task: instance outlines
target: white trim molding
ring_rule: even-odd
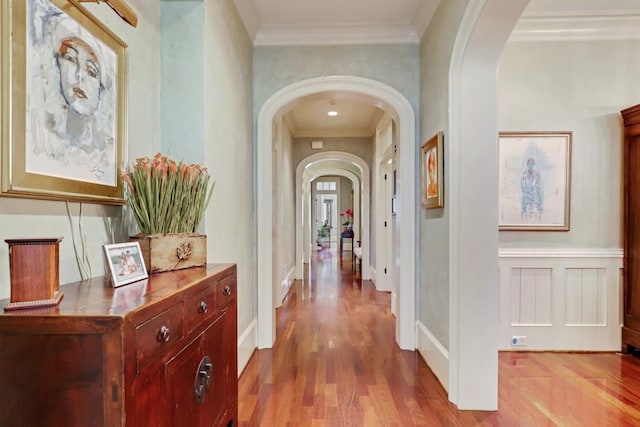
[[[623,249],[617,248],[499,248],[499,258],[576,258],[623,258]]]
[[[239,377],[247,365],[251,357],[257,348],[257,322],[255,318],[242,333],[238,339],[237,346],[238,370],[238,377]]]
[[[417,350],[426,363],[440,382],[444,389],[448,391],[449,387],[449,353],[447,350],[427,328],[421,321],[416,321],[416,334]]]
[[[640,13],[636,11],[610,11],[594,13],[570,14],[542,14],[522,17],[516,26],[509,41],[584,41],[607,40],[640,40]]]

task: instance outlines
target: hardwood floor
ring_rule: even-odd
[[[256,351],[241,376],[239,382],[239,418],[241,426],[537,426],[640,426],[640,358],[616,353],[566,353],[504,352],[499,354],[499,410],[494,412],[474,411],[459,411],[447,399],[447,394],[417,352],[401,351],[394,342],[395,319],[390,312],[390,293],[377,292],[369,281],[363,282],[353,274],[350,253],[346,251],[342,261],[338,260],[334,248],[320,251],[311,264],[307,279],[295,282],[282,307],[277,310],[277,339],[273,349]]]

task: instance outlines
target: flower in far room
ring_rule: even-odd
[[[345,231],[350,230],[352,227],[353,211],[349,208],[344,211],[339,213]]]

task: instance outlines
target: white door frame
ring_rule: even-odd
[[[341,91],[355,94],[368,99],[388,112],[399,126],[400,169],[401,175],[398,196],[399,203],[397,219],[400,229],[400,263],[402,267],[396,314],[396,340],[401,349],[415,350],[416,310],[416,216],[417,206],[416,179],[416,160],[418,151],[415,144],[416,132],[415,113],[409,101],[397,90],[381,82],[356,76],[325,76],[296,82],[274,93],[260,108],[257,123],[257,159],[256,188],[257,196],[257,323],[259,348],[271,348],[275,340],[275,311],[273,303],[272,262],[273,240],[272,233],[272,183],[273,171],[272,158],[274,121],[287,112],[295,101],[305,96],[332,91]]]

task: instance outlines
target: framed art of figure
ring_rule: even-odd
[[[8,196],[81,201],[110,204],[120,204],[124,202],[122,181],[119,175],[123,162],[126,108],[125,95],[125,43],[113,34],[75,0],[2,0],[2,107],[1,194]]]
[[[529,230],[568,231],[570,215],[570,186],[572,133],[567,131],[561,132],[501,132],[499,138],[499,230]]]
[[[444,207],[444,196],[443,192],[444,188],[443,169],[443,132],[439,132],[422,145],[421,152],[421,182],[422,206],[427,209]]]

